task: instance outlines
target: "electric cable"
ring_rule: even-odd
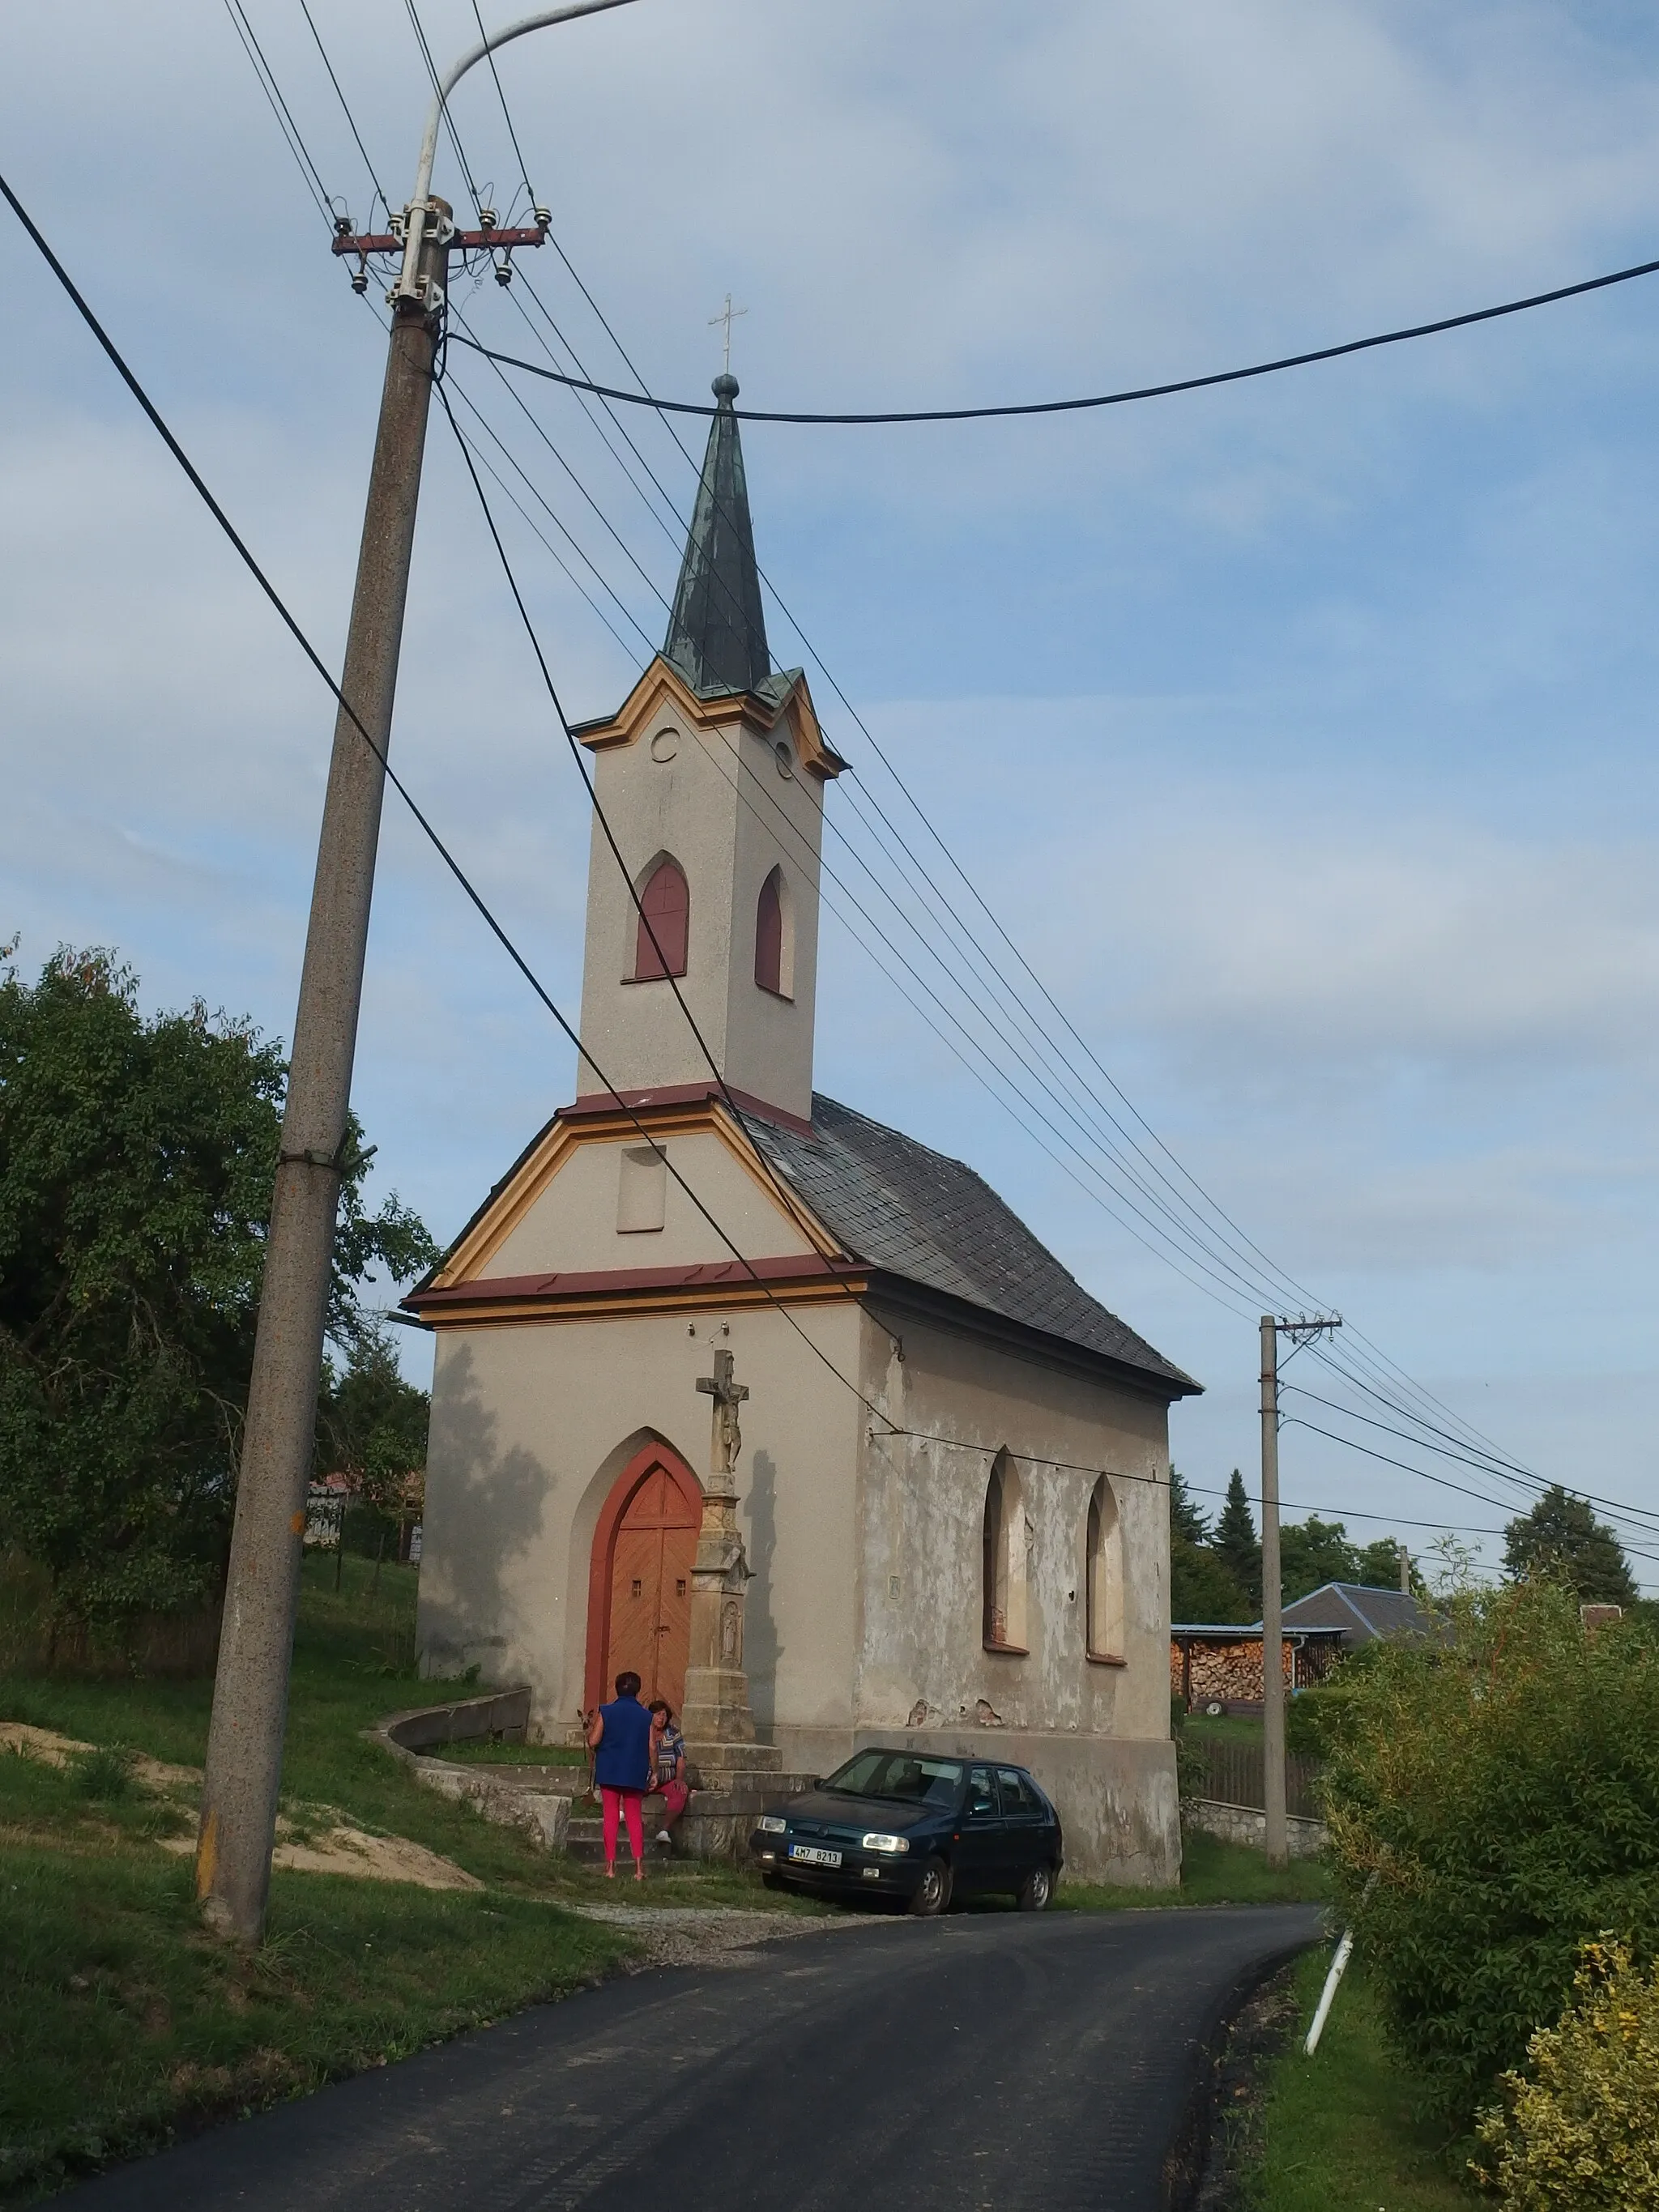
[[[352,137],[367,168],[374,194],[389,216],[392,211],[340,82],[312,15],[307,0],[299,0],[301,9],[345,118]]]
[[[224,0],[224,5],[262,90],[313,198],[332,231],[335,210],[319,171],[311,156],[252,27],[239,0]]]
[[[495,50],[489,43],[477,0],[471,0],[472,10],[501,109],[504,120],[515,157],[519,163],[528,208],[533,211],[536,205],[535,196],[495,61]]]
[[[738,409],[739,420],[801,426],[879,426],[1046,416],[1103,409],[1243,381],[1477,325],[1622,284],[1659,271],[1659,259],[1649,261],[1499,304],[1224,371],[1092,395],[1043,401],[945,409],[844,412]],[[706,404],[667,400],[645,392],[635,393],[579,379],[509,356],[492,353],[489,357],[504,365],[621,403],[649,407],[661,413],[709,417],[718,411]]]
[[[1348,1437],[1345,1437],[1296,1415],[1285,1418],[1281,1426],[1299,1426],[1358,1454],[1414,1474],[1423,1480],[1506,1511],[1510,1509],[1510,1501],[1495,1498],[1446,1478],[1413,1466]],[[1628,1543],[1621,1547],[1629,1556],[1659,1561],[1659,1553],[1650,1553]]]
[[[847,1388],[872,1416],[892,1427],[890,1420],[817,1345],[732,1239],[609,1079],[356,713],[341,688],[46,240],[3,175],[0,191],[145,414],[303,653],[358,734],[380,762],[383,772],[460,888],[555,1022],[636,1130],[663,1158],[665,1170],[752,1281],[825,1368]],[[720,1087],[733,1114],[742,1117],[721,1082]],[[449,413],[441,381],[434,386]],[[795,1202],[784,1193],[791,1217],[796,1214]]]

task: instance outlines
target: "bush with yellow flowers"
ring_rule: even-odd
[[[1504,2102],[1484,2115],[1478,2131],[1492,2163],[1476,2171],[1498,2192],[1505,2212],[1659,2212],[1659,1968],[1639,1969],[1624,1943],[1605,1940],[1584,1946],[1571,2002],[1556,2027],[1538,2029],[1529,2039],[1525,2067],[1502,2076]]]

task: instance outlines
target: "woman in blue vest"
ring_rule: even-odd
[[[600,1707],[590,1721],[586,1741],[595,1753],[594,1778],[602,1796],[604,1844],[608,1879],[615,1879],[619,1816],[625,1818],[637,1881],[644,1880],[642,1803],[650,1779],[651,1715],[637,1699],[641,1680],[636,1673],[624,1672],[615,1679],[616,1700]]]

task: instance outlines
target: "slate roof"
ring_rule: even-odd
[[[717,402],[663,653],[702,697],[763,691],[771,669],[738,422],[732,404],[739,387],[728,372],[712,386]]]
[[[1285,1627],[1339,1627],[1345,1631],[1350,1644],[1357,1646],[1381,1638],[1431,1634],[1435,1626],[1414,1596],[1407,1592],[1332,1582],[1283,1607],[1282,1618]]]
[[[742,1116],[750,1138],[851,1256],[879,1273],[916,1285],[1125,1365],[1156,1381],[1171,1397],[1196,1394],[1201,1388],[1086,1292],[978,1175],[964,1165],[821,1095],[814,1094],[811,1136],[753,1114]]]

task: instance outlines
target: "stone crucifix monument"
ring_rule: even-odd
[[[714,1399],[709,1480],[705,1489],[701,1528],[691,1579],[689,1657],[681,1723],[690,1759],[707,1776],[778,1767],[781,1756],[774,1747],[757,1744],[744,1662],[744,1614],[749,1570],[737,1516],[736,1460],[742,1443],[738,1408],[750,1392],[733,1380],[733,1354],[727,1349],[714,1352],[713,1376],[697,1379],[696,1389]]]

